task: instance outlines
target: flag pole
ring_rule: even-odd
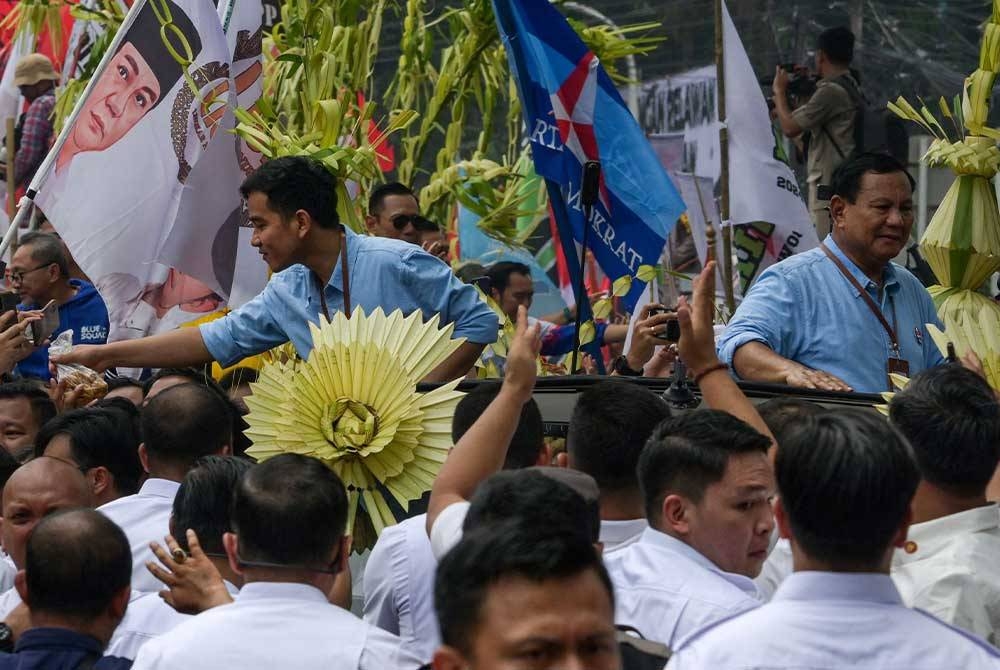
[[[24,196],[20,200],[17,213],[0,242],[0,258],[5,254],[12,242],[14,233],[30,211],[29,205],[33,205],[34,198],[45,179],[51,165],[56,159],[66,141],[73,126],[82,109],[83,105],[95,86],[126,35],[141,8],[146,5],[146,0],[137,0],[132,6],[81,95],[52,147],[37,170]]]
[[[729,224],[730,210],[728,129],[726,123],[726,113],[723,9],[723,0],[714,0],[715,10],[715,53],[717,84],[717,98],[719,130],[721,171],[720,175],[720,215],[722,222],[722,244],[723,248],[722,271],[725,301],[731,315],[735,310],[735,299],[733,291],[732,230]]]

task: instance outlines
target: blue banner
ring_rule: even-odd
[[[552,206],[571,267],[571,257],[577,257],[564,231],[572,231],[572,238],[582,243],[585,220],[580,196],[583,165],[588,160],[600,161],[602,168],[599,199],[589,220],[588,246],[606,274],[614,280],[628,273],[634,277],[640,265],[656,265],[671,229],[686,208],[646,138],[605,70],[563,17],[547,0],[493,0],[497,22],[517,82],[537,173],[548,181],[550,195],[558,194],[562,203]],[[624,301],[631,310],[645,286],[636,280]]]

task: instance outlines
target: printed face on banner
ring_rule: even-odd
[[[160,85],[144,57],[138,51],[133,43],[127,41],[112,59],[84,105],[73,129],[72,138],[73,144],[81,151],[96,151],[104,149],[115,143],[147,113],[161,97]]]

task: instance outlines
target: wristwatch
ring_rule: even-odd
[[[622,376],[640,377],[644,375],[642,370],[634,370],[629,365],[627,359],[623,354],[614,359],[612,366],[613,371]]]
[[[14,651],[15,644],[13,631],[8,624],[0,622],[0,652],[11,653]]]

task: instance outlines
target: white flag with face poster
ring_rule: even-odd
[[[733,237],[741,283],[744,289],[767,267],[792,254],[816,247],[819,242],[792,170],[788,166],[782,144],[770,119],[766,102],[751,64],[727,8],[723,4],[726,103],[729,150],[730,221],[735,227]]]
[[[213,0],[141,0],[133,6],[69,123],[33,184],[38,193],[35,200],[63,237],[80,266],[94,282],[108,306],[111,324],[110,340],[131,339],[172,329],[224,308],[233,288],[239,233],[238,185],[242,177],[236,140],[227,130],[233,127],[231,107],[238,98],[232,70],[233,52]],[[259,32],[259,0],[256,18]]]

